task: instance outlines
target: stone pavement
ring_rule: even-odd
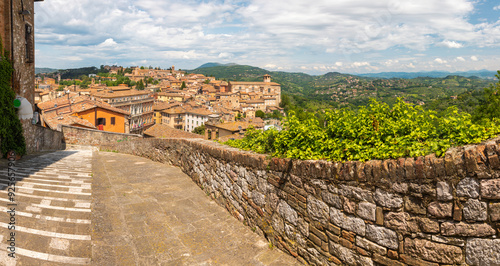
[[[9,170],[5,159],[0,165],[0,243],[0,265],[50,265],[89,264],[91,260],[91,238],[90,234],[91,224],[91,166],[92,150],[86,150],[76,151],[64,150],[24,159],[15,163],[15,167],[11,167],[10,172],[15,174],[15,184],[9,184]],[[10,251],[15,251],[14,258],[9,256]],[[7,247],[15,245],[15,249],[7,250]]]
[[[92,254],[93,264],[100,265],[300,265],[297,260],[275,248],[271,249],[265,239],[259,236],[234,218],[223,208],[210,199],[194,182],[178,168],[154,162],[144,158],[115,153],[99,152],[93,157],[93,165]]]
[[[80,265],[84,264],[101,265],[299,265],[298,261],[275,248],[271,249],[265,239],[257,235],[230,215],[227,211],[214,202],[178,168],[134,156],[96,151],[79,147],[75,149],[29,156],[17,162],[13,170],[16,177],[15,194],[9,194],[9,186],[7,160],[0,160],[0,258],[0,265]],[[9,257],[7,247],[11,243],[15,244],[15,258]],[[15,207],[14,219],[7,211]],[[11,233],[15,233],[15,241],[9,241]],[[9,223],[15,223],[15,228],[9,229]]]

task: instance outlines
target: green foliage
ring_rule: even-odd
[[[499,80],[496,84],[490,84],[490,88],[485,88],[483,92],[483,97],[480,102],[478,106],[474,112],[474,118],[478,120],[487,120],[500,119],[500,70],[496,76]]]
[[[180,88],[182,90],[187,87],[184,81],[183,81]]]
[[[136,84],[136,89],[139,90],[144,90],[145,88],[145,86],[142,80],[139,80]]]
[[[229,140],[224,144],[246,150],[251,150],[255,151],[259,153],[273,153],[275,150],[275,139],[278,134],[278,131],[274,129],[270,129],[266,131],[258,130],[251,127],[246,130],[245,137],[241,140]]]
[[[9,151],[14,150],[19,155],[24,155],[26,152],[26,146],[21,123],[16,113],[13,103],[16,95],[14,91],[11,87],[11,80],[13,69],[4,51],[0,39],[0,137],[1,153],[4,157]]]
[[[460,112],[454,107],[449,108],[441,117],[434,111],[425,110],[421,107],[406,103],[400,99],[391,108],[388,104],[372,100],[369,106],[364,106],[356,110],[343,109],[337,110],[326,110],[323,121],[311,113],[305,113],[304,118],[299,118],[292,110],[285,122],[285,130],[280,132],[251,130],[247,131],[244,139],[228,141],[228,145],[261,153],[271,153],[275,156],[300,159],[324,159],[336,161],[381,159],[422,156],[433,153],[441,157],[447,149],[453,146],[475,143],[493,137],[500,132],[499,120],[485,120],[480,124],[474,123],[470,114],[464,112]]]
[[[259,117],[263,119],[265,118],[266,114],[261,110],[257,110],[255,113],[255,117]]]
[[[203,135],[205,134],[205,125],[200,125],[202,126],[199,126],[195,128],[194,128],[192,132],[196,134]]]

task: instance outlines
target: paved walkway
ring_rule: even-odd
[[[8,171],[4,159],[0,168],[0,229],[0,265],[50,265],[89,264],[91,260],[91,237],[90,233],[91,225],[91,162],[92,150],[76,151],[67,150],[46,154],[17,162],[10,170],[15,176],[15,185],[9,184]],[[7,245],[16,247],[15,249],[7,250]],[[15,258],[9,256],[12,250],[12,254]]]
[[[180,169],[135,156],[87,150],[65,150],[21,160],[14,169],[17,177],[15,200],[16,208],[15,231],[8,229],[10,204],[7,185],[7,171],[4,159],[0,166],[0,185],[4,185],[0,192],[0,240],[3,245],[0,251],[0,265],[64,265],[81,264],[104,265],[300,265],[295,259],[276,249],[270,249],[267,242],[231,216],[208,197]],[[9,257],[5,245],[11,232],[15,232],[16,260]]]

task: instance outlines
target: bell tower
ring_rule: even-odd
[[[264,75],[263,80],[264,82],[269,83],[271,82],[271,76],[269,74],[265,74],[267,75]]]

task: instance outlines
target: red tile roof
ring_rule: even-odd
[[[145,131],[144,130],[144,135],[150,136],[156,138],[198,138],[203,139],[203,136],[196,134],[176,129],[170,127],[166,125],[160,124],[156,124]]]

